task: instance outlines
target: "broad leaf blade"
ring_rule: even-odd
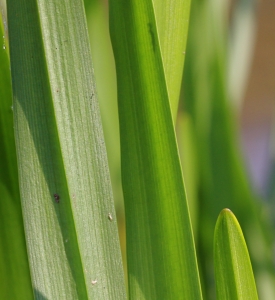
[[[14,104],[15,128],[18,159],[21,197],[32,279],[36,298],[61,299],[125,299],[125,291],[116,221],[98,105],[96,98],[84,10],[82,1],[31,1],[18,2],[8,1],[8,11]]]
[[[225,300],[228,299],[240,300],[253,299],[257,300],[258,299],[256,287],[247,247],[239,224],[236,218],[230,210],[224,209],[220,214],[216,224],[214,242],[214,261],[215,269],[216,287],[217,299]]]
[[[153,6],[152,1],[110,1],[110,27],[116,63],[118,83],[118,94],[121,141],[122,177],[125,203],[127,242],[128,275],[130,299],[201,299],[200,286],[191,226],[177,149],[173,124],[164,72],[160,50]]]

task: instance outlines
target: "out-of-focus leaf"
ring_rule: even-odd
[[[254,0],[249,1],[245,0],[239,0],[235,2],[232,19],[232,25],[230,29],[230,43],[229,52],[228,75],[228,88],[230,97],[230,101],[234,104],[236,113],[240,112],[242,105],[242,101],[244,98],[244,94],[246,90],[247,83],[251,68],[252,61],[255,47],[256,34],[257,30],[256,10],[258,2]]]
[[[197,240],[197,227],[199,215],[198,214],[198,195],[197,193],[199,180],[198,176],[197,153],[196,145],[194,137],[194,130],[192,120],[187,114],[181,112],[178,114],[176,130],[177,128],[177,139],[182,167],[187,196],[188,204],[195,241]]]

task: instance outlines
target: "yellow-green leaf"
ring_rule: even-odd
[[[257,300],[258,298],[256,287],[251,264],[249,255],[245,240],[240,226],[234,214],[228,209],[224,209],[220,214],[215,228],[214,247],[214,260],[215,270],[216,288],[217,300],[245,300],[249,299],[253,300]]]

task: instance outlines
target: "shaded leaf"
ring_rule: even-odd
[[[82,1],[37,1],[31,0],[18,3],[7,1],[9,26],[11,67],[13,84],[15,131],[19,170],[19,178],[23,212],[32,280],[36,298],[61,299],[126,299],[123,274],[115,214],[103,135],[94,85],[92,67],[83,5]],[[112,223],[108,217],[109,212],[112,216]]]

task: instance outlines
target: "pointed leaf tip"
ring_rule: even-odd
[[[228,209],[223,209],[219,216],[216,224],[214,240],[214,262],[216,282],[216,287],[217,299],[234,299],[238,300],[245,299],[258,299],[256,287],[249,255],[245,240],[240,226],[234,214]]]

